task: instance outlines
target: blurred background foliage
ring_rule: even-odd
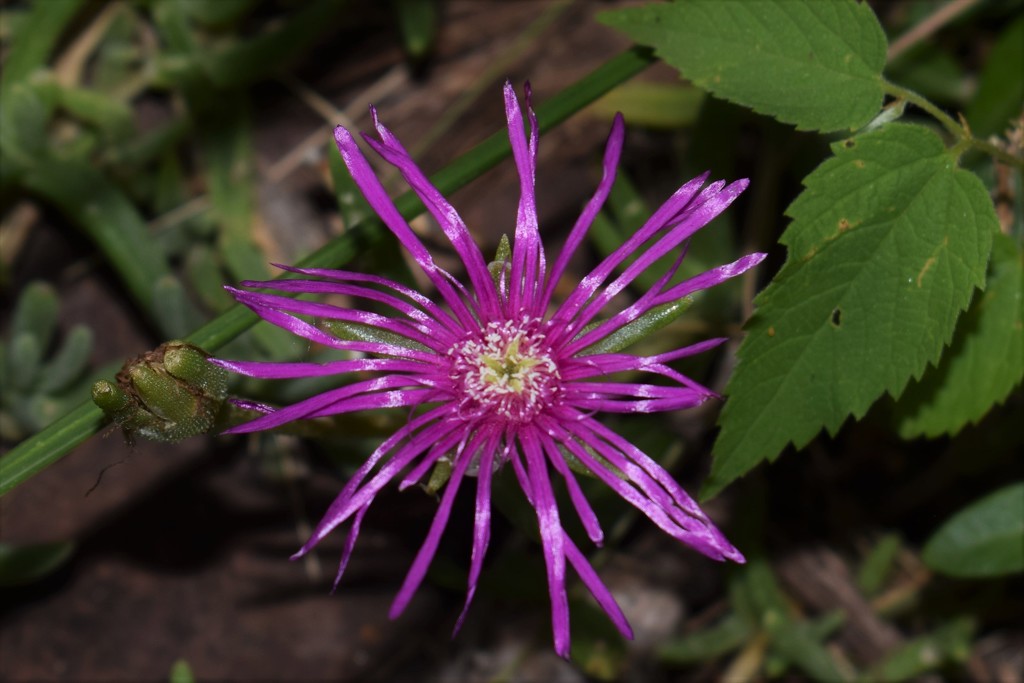
[[[709,505],[750,563],[726,568],[696,560],[638,520],[635,511],[602,486],[585,487],[610,539],[593,557],[637,629],[636,643],[623,643],[582,593],[573,594],[573,664],[563,664],[548,652],[546,592],[533,515],[512,481],[496,480],[496,540],[469,623],[455,642],[446,641],[465,584],[467,523],[441,551],[422,613],[392,625],[381,618],[434,502],[413,492],[387,499],[364,578],[327,597],[333,556],[280,570],[339,481],[396,426],[390,413],[299,429],[306,442],[281,434],[201,441],[187,469],[145,471],[149,448],[110,474],[127,477],[124,490],[101,484],[92,498],[82,490],[128,452],[110,432],[77,477],[52,469],[44,500],[22,490],[4,498],[0,577],[5,602],[0,666],[8,680],[45,679],[44,655],[60,645],[67,679],[164,677],[176,681],[271,678],[396,679],[422,674],[437,680],[785,680],[1022,680],[1024,586],[1018,571],[980,573],[943,553],[942,536],[969,541],[975,532],[952,514],[1022,474],[1019,388],[1006,404],[955,437],[900,441],[882,404],[863,420],[747,477]],[[355,119],[366,129],[365,106],[373,100],[420,134],[405,143],[434,169],[466,152],[463,128],[483,130],[473,142],[502,127],[497,91],[502,78],[531,79],[541,97],[569,103],[562,118],[585,104],[557,94],[629,45],[592,17],[623,3],[307,0],[37,0],[0,4],[0,291],[4,304],[0,353],[0,437],[7,449],[78,409],[96,378],[111,378],[124,360],[168,340],[189,338],[233,358],[286,360],[333,357],[233,309],[222,285],[273,276],[271,262],[293,263],[328,243],[332,263],[415,282],[394,244],[372,220],[332,149],[329,126]],[[828,150],[826,137],[803,133],[712,97],[657,67],[639,78],[600,75],[602,88],[621,84],[574,119],[576,126],[541,139],[541,180],[562,197],[546,215],[545,232],[563,236],[599,173],[600,143],[614,111],[623,111],[631,130],[621,177],[592,233],[589,258],[608,253],[683,179],[709,169],[716,178],[750,177],[753,185],[737,207],[692,241],[681,278],[757,249],[771,252],[766,268],[701,296],[663,332],[642,342],[648,352],[719,334],[738,338],[752,298],[782,262],[783,211]],[[960,2],[960,12],[890,57],[885,74],[953,112],[965,112],[978,135],[997,134],[1021,109],[1022,2]],[[246,624],[262,606],[297,605],[288,618],[272,618],[258,657],[240,654],[235,640],[200,628],[143,633],[146,613],[128,630],[96,616],[110,604],[74,612],[95,568],[118,566],[112,555],[146,556],[146,580],[129,573],[124,594],[155,594],[162,572],[176,573],[208,592],[198,568],[235,582],[238,551],[261,557],[254,597],[225,591],[222,622]],[[707,468],[716,407],[680,416],[616,417],[612,425],[696,489]],[[510,225],[517,187],[506,175],[492,198],[462,192],[479,240],[491,254]],[[947,4],[904,0],[873,4],[891,41],[931,20]],[[232,379],[230,393],[282,405],[322,389],[327,381],[279,383]],[[993,189],[998,208],[1020,221],[1020,181],[984,158],[967,162]],[[733,362],[727,354],[688,359],[684,372],[721,390]],[[456,30],[471,34],[500,19],[514,27],[504,41],[448,44]],[[131,523],[146,531],[182,526],[152,558]],[[285,632],[300,632],[323,661],[295,662],[299,646]],[[301,125],[272,126],[265,113],[302,109]],[[39,518],[80,515],[91,523],[70,532]],[[352,624],[306,633],[300,624],[343,618]],[[84,654],[100,637],[114,644],[103,662]],[[1017,529],[1000,502],[988,528]],[[251,515],[239,492],[271,501]],[[574,39],[599,45],[572,63]],[[381,596],[352,606],[347,590]],[[577,186],[559,177],[567,165],[582,174]],[[654,61],[649,53],[634,53],[634,72]],[[195,567],[166,557],[199,553]],[[100,424],[95,414],[82,412],[91,434]],[[484,173],[471,155],[467,180]],[[134,647],[145,661],[116,658]],[[109,326],[112,309],[130,322]],[[1024,503],[1019,486],[1003,494]]]

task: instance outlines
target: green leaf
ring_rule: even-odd
[[[151,311],[155,281],[171,272],[161,248],[151,239],[147,226],[136,208],[122,192],[103,174],[87,163],[53,159],[29,172],[24,179],[27,187],[54,204],[72,221],[76,223],[103,252],[120,276],[130,294],[145,311]]]
[[[610,92],[592,105],[593,112],[610,119],[620,111],[631,126],[640,126],[661,129],[673,129],[686,127],[694,124],[697,120],[706,95],[704,91],[682,83],[662,83],[639,81],[630,81]]]
[[[151,310],[155,318],[160,321],[161,330],[168,336],[179,338],[185,336],[188,332],[204,322],[203,316],[194,306],[188,296],[180,280],[174,274],[167,274],[155,280]]]
[[[940,527],[925,545],[922,555],[924,562],[933,570],[953,576],[971,578],[1003,576],[1024,570],[1024,482],[1019,482],[1000,489],[960,511]]]
[[[991,50],[979,80],[977,92],[967,108],[965,115],[972,127],[974,134],[982,139],[992,134],[1000,134],[1012,125],[1012,119],[1019,116],[1024,95],[1024,17],[1020,17],[1005,30]]]
[[[841,610],[835,610],[812,622],[798,621],[783,617],[776,613],[770,613],[774,618],[766,625],[771,638],[770,650],[801,670],[813,680],[822,681],[849,681],[852,677],[840,669],[832,655],[821,642],[844,623],[845,615]]]
[[[19,296],[13,315],[11,325],[11,336],[28,335],[39,345],[44,352],[51,342],[56,328],[59,310],[59,301],[57,293],[53,286],[44,281],[37,280],[29,283]]]
[[[668,641],[657,650],[658,659],[668,664],[677,664],[681,665],[709,661],[739,648],[753,635],[754,629],[749,620],[743,618],[733,613],[714,626],[691,635]]]
[[[5,59],[2,74],[2,86],[5,90],[9,84],[29,77],[33,71],[45,65],[53,48],[69,23],[85,3],[84,0],[35,0],[29,15],[17,35],[11,37],[13,43]]]
[[[188,662],[184,659],[177,659],[172,666],[169,675],[169,683],[196,683],[196,678]]]
[[[67,335],[60,348],[44,366],[41,375],[38,392],[44,394],[56,393],[68,388],[71,384],[83,374],[89,364],[89,358],[93,348],[93,334],[90,329],[82,325],[75,325]]]
[[[599,20],[628,34],[636,42],[656,48],[656,53],[686,78],[715,95],[802,128],[829,131],[860,128],[878,113],[883,97],[881,73],[886,59],[886,38],[869,4],[848,0],[824,2],[785,0],[750,2],[723,2],[719,0],[690,0],[668,4],[656,4],[603,13]]]
[[[11,167],[19,170],[33,167],[43,158],[47,157],[47,126],[53,110],[40,94],[37,88],[21,83],[16,83],[3,90],[3,95],[0,99],[0,152],[4,166]]]
[[[581,355],[593,355],[607,353],[615,353],[631,346],[642,339],[665,327],[678,318],[689,309],[693,302],[693,298],[689,297],[684,298],[658,306],[651,309],[632,322],[628,323],[607,336],[581,351]],[[582,335],[589,331],[590,327],[583,329]],[[593,323],[594,328],[601,323]]]
[[[132,130],[132,111],[127,104],[107,94],[91,89],[76,87],[60,87],[56,89],[58,105],[76,118],[94,126],[108,135],[111,139],[128,137]]]
[[[928,363],[935,363],[952,336],[959,313],[969,304],[974,288],[981,286],[998,222],[986,189],[975,175],[956,168],[954,158],[934,133],[918,125],[892,124],[833,145],[834,155],[805,179],[806,189],[786,211],[794,220],[781,239],[790,252],[786,263],[771,285],[754,300],[758,308],[747,327],[747,335],[738,352],[739,363],[728,386],[711,475],[704,490],[710,496],[766,458],[774,460],[789,442],[801,448],[823,428],[834,434],[850,413],[858,420],[885,391],[898,397],[911,377],[920,377]]]
[[[977,423],[995,404],[1003,402],[1024,377],[1024,265],[1021,253],[1011,237],[996,233],[985,292],[977,294],[971,306],[958,323],[953,343],[944,353],[938,366],[927,371],[920,381],[910,385],[895,407],[902,417],[899,427],[900,436],[907,439],[921,436],[934,437],[944,434],[955,434],[969,423]]]
[[[436,38],[439,21],[439,9],[436,0],[392,0],[406,52],[414,60],[418,61],[425,57],[433,45]]]
[[[221,27],[229,25],[240,20],[251,10],[258,0],[216,0],[216,2],[190,2],[182,3],[184,10],[190,18],[201,24],[208,26]]]
[[[0,543],[0,586],[7,587],[29,584],[43,578],[61,567],[72,556],[75,546],[70,542],[51,543],[24,545],[15,545],[7,543]]]
[[[346,0],[311,0],[299,5],[299,10],[291,13],[271,30],[245,41],[198,57],[200,64],[213,83],[220,87],[252,83],[278,71],[288,62],[303,52],[308,51],[319,36],[337,25],[337,16],[349,8]]]
[[[966,662],[970,656],[971,642],[977,626],[971,618],[962,617],[953,620],[939,628],[933,633],[917,638],[888,654],[885,659],[871,670],[870,679],[888,683],[915,679],[930,671],[935,671],[948,662]]]
[[[857,577],[857,585],[865,596],[871,597],[881,590],[895,565],[898,554],[902,547],[902,541],[899,535],[891,533],[881,537],[861,564]]]

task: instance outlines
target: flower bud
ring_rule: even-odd
[[[171,341],[126,363],[116,377],[116,384],[104,380],[94,384],[92,391],[93,400],[109,418],[121,427],[130,438],[137,434],[156,441],[174,442],[208,431],[213,425],[226,397],[227,371],[208,362],[208,354],[197,347],[180,341]]]

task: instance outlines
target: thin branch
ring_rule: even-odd
[[[953,0],[947,4],[940,7],[933,13],[891,43],[887,52],[887,61],[891,61],[921,41],[925,39],[962,14],[981,2],[979,0]]]

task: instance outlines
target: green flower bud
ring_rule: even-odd
[[[490,262],[487,267],[496,286],[500,291],[503,287],[503,283],[507,283],[508,274],[506,271],[510,267],[512,255],[511,252],[511,244],[507,234],[503,234],[500,240],[496,253],[494,261]]]
[[[171,341],[126,363],[116,377],[117,384],[106,381],[97,382],[92,389],[93,400],[111,420],[118,424],[130,438],[137,434],[156,441],[175,442],[207,431],[213,426],[227,393],[227,371],[208,362],[208,355],[197,347],[180,341]]]

